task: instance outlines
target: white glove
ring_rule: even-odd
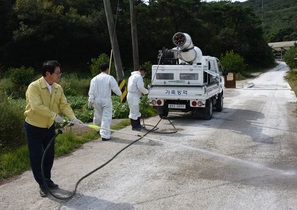
[[[64,122],[64,120],[60,115],[56,114],[54,118],[54,121],[59,124],[63,124]]]
[[[92,101],[88,101],[88,108],[90,109],[94,108],[94,103]]]
[[[84,123],[80,120],[76,118],[74,118],[71,122],[76,125],[83,125]]]

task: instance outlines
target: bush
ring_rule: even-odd
[[[101,64],[105,63],[109,64],[109,56],[106,54],[104,53],[98,56],[100,57],[97,58],[92,58],[91,60],[91,64],[89,66],[92,76],[93,77],[97,75],[101,72],[100,67]],[[116,79],[116,73],[113,63],[110,67],[110,75],[114,76]]]
[[[73,96],[84,95],[82,96],[88,95],[88,92],[90,84],[90,79],[86,78],[79,78],[79,77],[76,73],[72,73],[70,74],[63,74],[63,76],[61,79],[60,84],[63,88],[64,92],[66,96]]]
[[[140,111],[142,115],[142,117],[151,117],[156,115],[157,113],[156,109],[151,106],[150,107],[149,101],[147,97],[147,95],[143,95],[145,96],[142,96],[140,104]]]
[[[24,98],[25,96],[25,92],[27,88],[27,87],[34,79],[34,69],[30,67],[28,68],[26,68],[23,66],[19,68],[12,68],[8,70],[8,75],[9,79],[10,80],[6,81],[6,87],[4,87],[7,95],[11,95],[12,97],[16,97],[16,98],[20,97]]]
[[[123,103],[122,103],[118,100],[113,100],[113,118],[121,119],[122,118],[128,118],[129,113],[129,109],[128,104],[127,102]]]
[[[25,134],[23,126],[24,121],[23,108],[16,104],[14,100],[9,99],[1,90],[0,93],[0,111],[1,109],[0,116],[1,125],[0,128],[0,149],[1,151],[8,150],[11,148],[16,148],[26,143],[25,138]]]
[[[7,95],[7,96],[12,95],[13,95],[13,94],[15,91],[15,86],[13,82],[12,82],[10,78],[3,78],[2,80],[1,78],[0,87],[0,91],[1,91]]]
[[[284,56],[284,60],[291,70],[297,68],[297,46],[294,46],[296,47],[291,48],[287,51],[286,51]]]
[[[88,109],[87,105],[88,97],[87,95],[84,96],[82,95],[78,96],[66,96],[68,101],[72,108],[77,118],[86,123],[89,122],[91,122],[93,119],[93,111],[89,109]]]
[[[124,118],[128,118],[129,114],[129,109],[128,102],[122,103],[119,102],[119,99],[115,100],[114,98],[113,103],[113,118],[117,118],[119,119]],[[141,116],[145,118],[147,117],[151,117],[156,115],[156,111],[153,107],[149,105],[149,101],[147,97],[147,95],[142,96],[142,97],[139,105],[141,114],[143,115]]]
[[[224,54],[222,54],[220,60],[224,68],[225,69],[226,69],[230,72],[232,72],[244,74],[244,73],[246,69],[246,65],[245,65],[243,57],[242,58],[239,54],[232,52],[234,51],[228,51]]]

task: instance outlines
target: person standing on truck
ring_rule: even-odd
[[[43,63],[42,70],[42,77],[31,83],[26,92],[26,105],[24,114],[25,118],[24,126],[26,135],[32,172],[37,183],[39,184],[41,197],[46,197],[48,193],[48,189],[45,187],[45,183],[43,181],[41,169],[41,164],[45,149],[49,143],[55,136],[55,122],[63,125],[64,119],[59,115],[60,111],[62,113],[75,124],[82,124],[84,123],[77,119],[64,94],[61,86],[57,82],[59,81],[61,74],[61,65],[56,61],[47,61]],[[51,178],[51,171],[54,160],[54,139],[53,142],[48,149],[44,159],[44,176],[46,183],[49,188],[58,188],[58,185],[53,182]]]
[[[130,76],[128,80],[128,85],[127,89],[128,89],[127,99],[129,107],[129,116],[132,128],[132,130],[135,130],[140,131],[141,129],[140,118],[141,114],[139,110],[139,106],[140,100],[142,94],[148,94],[148,90],[144,87],[143,77],[144,77],[147,71],[147,69],[142,67],[137,71],[133,71]]]
[[[94,108],[94,112],[93,123],[96,125],[101,127],[100,132],[100,136],[102,137],[102,141],[106,141],[110,140],[111,136],[110,127],[112,119],[112,106],[111,91],[120,96],[123,94],[118,86],[117,82],[113,76],[109,75],[109,65],[106,63],[100,65],[101,73],[96,76],[91,80],[90,84],[88,104],[89,109]]]

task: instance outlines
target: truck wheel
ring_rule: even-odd
[[[220,93],[217,100],[216,105],[216,111],[221,112],[223,109],[223,93]]]
[[[213,112],[213,102],[211,98],[206,101],[205,112],[205,118],[206,120],[210,120],[212,118]]]
[[[168,116],[168,109],[167,109],[162,106],[161,107],[157,107],[157,110],[160,118],[163,118]]]

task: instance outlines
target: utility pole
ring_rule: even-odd
[[[137,30],[136,15],[135,0],[130,0],[130,13],[131,31],[132,42],[133,58],[133,64],[134,70],[138,70],[139,68],[139,58],[138,43]]]
[[[110,0],[103,0],[106,16],[109,33],[112,50],[115,63],[116,72],[118,81],[125,79],[124,78],[124,74],[122,69],[122,65],[118,43],[116,32],[114,25],[114,19],[113,19],[111,7]]]

